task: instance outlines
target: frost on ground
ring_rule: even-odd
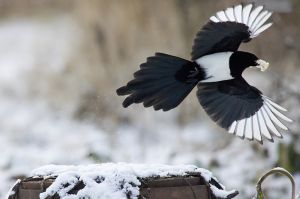
[[[162,178],[178,176],[186,176],[190,173],[201,175],[209,185],[215,197],[221,199],[228,198],[236,192],[235,190],[230,191],[226,191],[223,185],[219,185],[222,189],[215,187],[217,180],[212,175],[210,171],[190,165],[179,165],[175,166],[167,165],[141,164],[111,163],[104,163],[106,164],[74,166],[52,165],[44,166],[33,171],[31,175],[34,177],[41,177],[45,178],[50,177],[55,177],[56,179],[51,186],[46,189],[46,191],[40,194],[40,199],[44,199],[58,194],[61,199],[75,199],[86,198],[95,199],[99,198],[112,199],[137,199],[139,196],[139,187],[141,184],[141,179],[154,178]],[[79,183],[83,183],[84,187],[75,194],[68,193]]]

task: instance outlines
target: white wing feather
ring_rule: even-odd
[[[233,22],[236,21],[234,14],[234,11],[232,7],[231,8],[227,8],[225,12],[228,19]]]
[[[253,136],[252,123],[252,117],[248,118],[246,120],[245,137],[248,138],[246,139],[253,140]]]
[[[259,14],[263,9],[263,6],[259,6],[255,8],[251,13],[249,17],[249,20],[247,25],[249,26],[247,27],[251,27],[253,23]]]
[[[253,6],[253,4],[250,4],[246,5],[243,9],[243,22],[244,24],[248,24],[248,22],[251,10]]]
[[[238,124],[237,128],[236,133],[237,136],[243,138],[244,136],[245,123],[245,119],[243,119],[239,121]]]
[[[224,11],[220,11],[216,13],[216,15],[218,18],[219,19],[223,22],[229,21],[228,20],[228,19],[225,14]]]
[[[262,136],[273,142],[273,137],[275,136],[282,139],[282,134],[277,130],[276,126],[283,130],[289,130],[278,118],[279,118],[288,122],[292,122],[292,120],[285,116],[279,111],[288,111],[279,105],[272,101],[267,96],[262,96],[263,102],[264,100],[262,107],[253,115],[247,118],[239,120],[233,122],[229,129],[229,133],[234,134],[239,137],[244,138],[251,140],[255,139],[256,140],[262,143]]]
[[[238,5],[234,7],[234,14],[237,21],[237,22],[242,23],[242,5]]]
[[[250,34],[250,38],[253,38],[257,36],[268,28],[273,24],[271,23],[265,24],[267,20],[271,17],[272,13],[266,10],[264,10],[264,6],[260,6],[254,7],[254,5],[250,4],[243,6],[240,4],[233,7],[228,7],[225,11],[221,11],[217,12],[215,16],[210,17],[210,20],[216,23],[229,21],[238,23],[242,23],[249,27],[248,28]]]

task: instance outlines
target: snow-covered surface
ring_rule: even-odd
[[[56,179],[50,187],[44,192],[40,194],[40,198],[44,199],[57,193],[62,199],[72,199],[89,198],[94,199],[98,198],[113,199],[127,199],[129,195],[133,199],[137,199],[139,195],[139,187],[141,184],[140,179],[155,177],[162,177],[185,176],[192,172],[194,173],[198,173],[209,183],[213,177],[210,171],[191,165],[173,165],[151,164],[137,164],[115,163],[104,163],[106,164],[72,166],[58,165],[47,165],[32,171],[31,176],[36,177],[56,177]],[[210,183],[210,187],[216,197],[221,198],[226,198],[236,190],[228,191],[219,189]],[[85,186],[75,194],[67,194],[79,181],[83,182]]]
[[[3,198],[19,176],[29,176],[32,169],[47,164],[88,164],[111,161],[118,162],[176,164],[192,164],[199,167],[208,168],[225,184],[228,189],[236,189],[240,191],[238,198],[251,198],[255,192],[255,187],[254,183],[261,174],[275,165],[277,160],[277,144],[267,143],[263,146],[252,145],[248,142],[230,136],[213,127],[212,122],[205,116],[195,116],[195,120],[190,122],[186,125],[180,125],[176,119],[178,109],[165,113],[157,112],[137,106],[124,110],[124,114],[129,115],[137,122],[129,124],[121,124],[111,129],[107,129],[91,121],[80,121],[73,118],[72,111],[73,107],[77,107],[81,85],[85,83],[78,81],[77,76],[72,79],[68,75],[68,65],[74,51],[79,45],[81,28],[67,16],[58,16],[44,21],[31,18],[6,19],[0,23],[0,115],[0,144],[1,148],[0,157],[0,198]],[[266,90],[273,81],[266,81],[267,73],[260,75],[255,72],[252,79]],[[62,74],[64,81],[54,85],[52,78]],[[69,99],[61,99],[61,95],[55,91],[68,92]],[[277,196],[284,198],[284,192],[278,192]],[[287,183],[280,181],[282,187],[288,187]],[[286,135],[283,141],[288,141],[290,136]],[[295,82],[295,93],[299,89],[296,85],[300,85]],[[268,156],[262,151],[268,151]],[[298,191],[300,181],[298,176]],[[56,102],[62,105],[57,107]]]
[[[11,196],[15,195],[16,193],[15,189],[14,191],[13,188],[18,185],[21,181],[19,178],[10,189],[7,193],[5,197],[6,199],[10,197]]]

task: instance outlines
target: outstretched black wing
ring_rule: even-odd
[[[287,126],[286,128],[277,117],[289,122],[292,121],[279,111],[285,111],[287,110],[271,101],[270,99],[262,95],[260,91],[254,87],[249,85],[243,78],[237,78],[235,79],[210,83],[199,83],[198,86],[197,96],[200,103],[213,121],[223,128],[227,129],[231,134],[235,134],[241,138],[254,139],[262,143],[262,135],[272,142],[273,140],[273,136],[282,137],[274,125],[275,124],[282,129],[287,130]]]
[[[245,6],[239,5],[229,8],[224,11],[220,11],[216,13],[216,15],[211,17],[209,22],[197,33],[192,50],[192,60],[195,60],[202,56],[209,54],[220,52],[232,51],[236,51],[239,47],[242,42],[246,42],[257,36],[272,25],[272,23],[264,24],[268,20],[272,13],[266,10],[265,11],[263,6],[254,7],[253,3]]]
[[[198,32],[196,38],[194,42],[192,54],[192,60],[195,60],[200,57],[205,55],[219,52],[236,51],[239,47],[242,41],[246,41],[249,40],[250,35],[248,31],[248,27],[246,25],[234,22],[223,22],[217,23],[210,21],[203,27],[201,31]]]

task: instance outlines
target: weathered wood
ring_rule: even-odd
[[[209,186],[201,176],[186,176],[184,177],[174,177],[159,179],[155,178],[139,179],[143,183],[140,187],[140,198],[153,199],[183,199],[181,198],[190,199],[214,199]],[[9,199],[39,199],[39,194],[43,192],[53,183],[55,179],[51,178],[50,179],[36,178],[31,178],[20,181],[22,182],[13,189],[16,193],[15,195],[10,197]],[[71,192],[75,193],[83,187],[79,185],[73,190]],[[56,194],[53,198],[52,196],[51,199],[57,199],[59,198]]]
[[[182,198],[189,199],[211,199],[208,189],[206,185],[194,185],[196,186],[191,186],[171,187],[163,187],[145,188],[141,190],[141,198],[146,197],[144,198],[151,199],[184,199]]]
[[[197,177],[193,176],[187,177],[177,177],[152,180],[154,179],[149,179],[143,182],[140,191],[141,198],[145,197],[148,199],[180,199],[184,198],[189,199],[212,199],[213,196],[211,195],[210,190],[207,184],[204,179],[198,176]]]

